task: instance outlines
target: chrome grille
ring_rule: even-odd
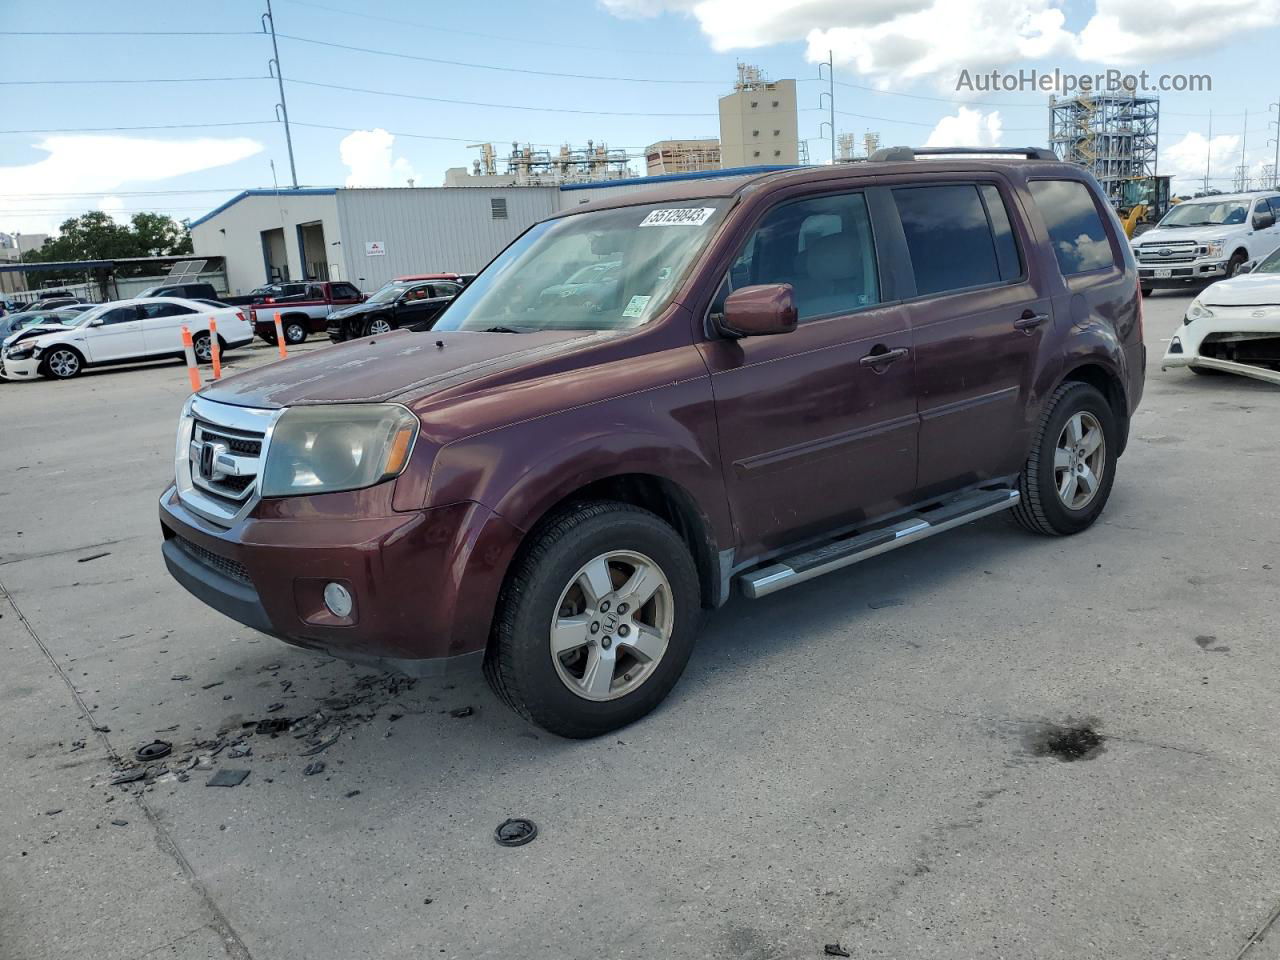
[[[220,525],[229,526],[246,515],[259,498],[258,479],[264,462],[272,428],[282,411],[232,406],[194,397],[180,424],[175,470],[180,500],[193,512]]]
[[[1189,240],[1181,241],[1154,242],[1136,245],[1136,257],[1140,264],[1157,266],[1190,263],[1207,254],[1208,250],[1205,245]]]

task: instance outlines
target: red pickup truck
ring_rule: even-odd
[[[275,314],[279,313],[285,342],[291,345],[305,341],[310,334],[327,330],[329,314],[335,310],[363,302],[367,298],[352,283],[338,281],[313,281],[305,284],[305,290],[295,295],[282,297],[268,297],[251,309],[251,319],[256,335],[269,344],[276,345],[277,337],[274,322]]]

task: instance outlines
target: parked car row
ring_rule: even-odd
[[[70,379],[89,367],[184,357],[181,329],[184,325],[192,332],[196,358],[205,363],[211,359],[212,349],[209,320],[216,319],[220,348],[226,350],[250,343],[254,331],[243,311],[234,307],[215,307],[205,303],[174,297],[146,297],[99,304],[49,324],[44,322],[10,334],[0,349],[0,378],[25,381],[39,377]]]

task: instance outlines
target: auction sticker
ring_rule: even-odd
[[[641,222],[639,226],[679,225],[702,226],[715,212],[715,208],[689,207],[691,208],[665,208],[652,211]]]
[[[646,306],[652,298],[651,296],[636,295],[632,297],[623,312],[623,317],[638,317],[642,315]]]

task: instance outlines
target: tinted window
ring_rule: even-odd
[[[1280,221],[1280,197],[1270,197],[1269,203],[1272,214]]]
[[[1108,238],[1089,189],[1080,181],[1052,180],[1037,180],[1030,183],[1030,190],[1048,230],[1053,248],[1063,275],[1077,274],[1112,265],[1115,261]]]
[[[192,309],[178,304],[162,303],[158,304],[145,304],[140,307],[143,318],[154,319],[192,314],[196,312]]]
[[[990,184],[984,184],[979,187],[986,209],[995,244],[999,268],[1002,279],[1011,280],[1020,276],[1022,272],[1020,256],[1016,240],[1013,233],[1006,205],[997,187]]]
[[[345,283],[334,283],[332,287],[333,296],[337,299],[355,299],[359,297],[359,291],[352,285]]]
[[[432,284],[432,293],[434,297],[452,297],[457,295],[461,288],[458,284],[446,282]]]
[[[133,321],[138,319],[137,310],[134,306],[126,306],[109,310],[102,314],[100,319],[103,325],[109,325]]]
[[[996,241],[976,185],[968,184],[893,189],[893,194],[903,226],[915,275],[917,295],[931,294],[1000,282],[1001,276],[996,250]]]
[[[729,275],[732,288],[760,284],[787,283],[792,284],[800,319],[851,312],[879,302],[877,266],[870,222],[864,197],[861,193],[802,200],[773,209],[750,237]]]

